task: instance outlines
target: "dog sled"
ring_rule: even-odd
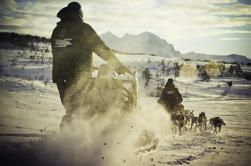
[[[64,99],[64,106],[67,113],[63,117],[61,121],[60,127],[63,128],[67,126],[71,123],[73,119],[77,120],[89,120],[96,116],[103,117],[107,113],[112,110],[118,111],[122,113],[131,112],[137,108],[137,98],[138,98],[136,73],[126,75],[118,76],[115,72],[112,67],[107,64],[103,64],[98,67],[93,67],[92,76],[91,78],[79,77],[78,81],[77,81],[67,90],[67,94]]]
[[[100,105],[104,109],[109,109],[103,106],[105,105],[111,105],[117,101],[118,102],[118,106],[122,106],[117,108],[122,110],[120,111],[126,112],[130,112],[136,109],[137,108],[138,92],[137,81],[136,72],[135,72],[131,75],[122,74],[122,77],[117,75],[113,69],[107,64],[103,64],[98,67],[94,68],[94,72],[97,73],[96,76],[92,77],[92,83],[91,83],[93,86],[90,91],[91,93],[96,88],[97,91],[98,89],[98,96],[95,94],[90,94],[94,96],[88,96],[91,98],[95,97],[94,98],[96,105]],[[97,102],[97,98],[101,96],[105,101],[101,101],[103,102],[108,102],[106,103],[99,103]],[[109,100],[105,100],[104,98],[112,98]],[[93,105],[93,102],[89,103]],[[102,110],[105,111],[107,110]]]

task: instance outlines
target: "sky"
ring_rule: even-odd
[[[202,53],[221,55],[235,54],[244,55],[251,59],[251,0],[75,0],[81,4],[84,14],[84,21],[91,25],[99,35],[109,31],[120,37],[127,33],[132,34],[138,34],[147,31],[151,32],[166,40],[174,46],[176,50],[185,53],[192,51]],[[57,12],[71,1],[67,0],[0,0],[0,31],[8,31],[50,37],[53,29],[60,20],[56,16]]]

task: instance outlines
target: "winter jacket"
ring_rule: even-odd
[[[179,92],[177,88],[173,87],[165,87],[162,92],[159,100],[157,101],[161,104],[165,105],[167,107],[174,107],[182,103],[182,99],[183,101],[182,96]]]
[[[122,65],[115,56],[112,52],[99,37],[91,26],[83,22],[81,18],[75,13],[71,13],[64,9],[63,9],[57,14],[61,19],[61,21],[57,23],[56,27],[53,31],[51,38],[51,42],[53,58],[53,82],[72,81],[76,80],[79,76],[90,77],[91,75],[93,60],[92,53],[94,52],[100,57],[112,65],[116,69],[114,70],[118,70]]]

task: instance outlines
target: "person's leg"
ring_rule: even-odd
[[[55,83],[57,84],[57,86],[59,93],[61,101],[62,105],[63,104],[63,100],[65,95],[66,87],[67,89],[66,83],[62,81],[63,82],[59,82]]]
[[[57,83],[58,88],[60,95],[60,96],[62,103],[64,106],[66,113],[62,118],[60,126],[62,126],[63,127],[66,123],[66,125],[70,123],[71,122],[73,113],[78,109],[83,106],[87,106],[90,105],[90,94],[89,94],[94,85],[93,86],[93,81],[87,74],[87,76],[70,80],[67,82]],[[92,99],[95,96],[91,96]]]
[[[69,87],[73,86],[68,83],[64,81],[61,82],[59,82],[58,81],[57,86],[59,93],[61,101],[61,102],[63,105],[65,109],[66,114],[63,116],[61,121],[60,126],[61,128],[70,123],[72,118],[72,101],[70,99],[72,95],[71,88]]]

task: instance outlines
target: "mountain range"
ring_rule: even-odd
[[[105,42],[109,47],[115,50],[123,52],[138,53],[142,53],[155,55],[165,57],[169,57],[169,58],[173,57],[177,57],[180,53],[174,49],[173,45],[168,43],[165,39],[162,39],[156,35],[152,33],[148,32],[144,32],[137,35],[127,34],[120,38],[110,32],[106,32],[108,33],[101,34],[100,36]]]
[[[180,58],[194,60],[198,60],[203,61],[208,60],[221,62],[225,61],[224,62],[232,63],[234,62],[243,63],[251,63],[251,60],[244,56],[235,54],[225,55],[217,55],[203,54],[194,52],[190,52],[188,53],[179,55],[178,57]]]
[[[181,54],[178,50],[175,49],[173,45],[169,43],[164,39],[163,39],[156,35],[150,32],[144,32],[136,35],[128,34],[128,33],[123,36],[124,37],[119,37],[113,34],[113,33],[109,31],[105,33],[100,35],[101,39],[105,41],[105,42],[110,48],[119,52],[122,52],[136,54],[143,54],[141,53],[170,58],[180,58],[194,60],[201,60],[222,61],[230,63],[236,62],[243,63],[251,63],[251,60],[244,56],[240,55],[233,54],[227,55],[217,55],[203,54],[194,52],[190,52],[185,54]]]

